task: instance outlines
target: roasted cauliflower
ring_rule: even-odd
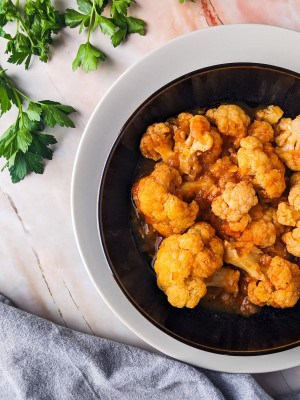
[[[283,110],[278,106],[274,105],[271,105],[266,108],[258,110],[255,115],[256,119],[267,122],[272,125],[276,124],[284,114]]]
[[[279,197],[284,191],[286,186],[285,181],[285,170],[284,166],[275,153],[271,145],[266,144],[264,145],[257,137],[249,136],[241,140],[241,146],[237,153],[237,158],[239,169],[239,173],[243,176],[247,176],[252,177],[252,181],[255,187],[259,190],[260,194],[267,198],[272,199]]]
[[[300,228],[296,228],[289,232],[288,232],[282,235],[282,240],[286,245],[287,251],[291,254],[297,257],[300,257]]]
[[[154,269],[157,276],[157,283],[159,287],[167,296],[169,302],[174,306],[180,308],[184,307],[193,308],[198,304],[200,300],[206,293],[206,285],[204,281],[216,272],[223,265],[223,245],[221,240],[215,236],[215,231],[210,225],[204,222],[199,222],[192,227],[185,233],[181,235],[177,234],[172,235],[162,241],[157,253],[154,265]]]
[[[213,176],[209,173],[205,173],[196,180],[192,182],[187,181],[183,182],[179,189],[180,194],[185,201],[190,201],[188,200],[194,198],[199,197],[203,200],[208,201],[206,202],[211,203],[214,198],[219,194],[221,190]]]
[[[294,171],[300,171],[300,114],[293,120],[290,118],[282,118],[276,128],[275,141],[277,145],[276,150],[277,154],[287,167]]]
[[[272,142],[274,138],[274,131],[270,123],[263,121],[254,120],[254,121],[248,128],[248,135],[251,136],[257,137],[263,143]]]
[[[256,246],[263,248],[269,247],[274,245],[276,241],[277,237],[277,228],[278,230],[278,235],[283,232],[280,226],[277,221],[276,214],[276,209],[269,207],[263,207],[258,204],[249,212],[251,219],[250,223],[242,233],[242,234],[237,240],[243,242],[248,242],[252,243]]]
[[[202,169],[201,155],[208,157],[211,153],[210,150],[213,149],[213,157],[218,157],[221,151],[222,142],[218,133],[211,129],[209,121],[203,115],[197,115],[193,116],[192,114],[184,113],[178,116],[178,124],[174,128],[174,141],[175,139],[174,151],[178,158],[179,162],[179,170],[182,174],[186,175],[187,179],[193,181],[198,176]],[[216,141],[216,146],[214,146],[214,141]]]
[[[298,225],[300,222],[300,211],[296,210],[287,202],[282,202],[278,204],[277,214],[277,218],[279,223],[286,226],[290,226],[294,227]]]
[[[238,294],[239,289],[238,285],[240,277],[240,271],[229,268],[222,267],[209,278],[205,280],[205,283],[207,287],[218,287],[224,289],[225,293],[235,294],[234,295]]]
[[[214,199],[212,203],[212,209],[213,213],[222,219],[231,222],[236,222],[240,220],[248,213],[251,208],[257,204],[258,200],[256,196],[255,190],[253,189],[252,185],[244,181],[242,181],[236,184],[231,182],[226,184],[225,189],[222,194]]]
[[[238,183],[239,179],[237,174],[238,170],[238,167],[234,162],[230,156],[225,156],[221,158],[220,158],[212,164],[210,165],[209,169],[211,173],[214,177],[217,182],[219,187],[223,190],[224,190],[227,183],[230,182]]]
[[[141,140],[140,147],[141,152],[144,157],[157,161],[162,159],[167,164],[171,158],[174,157],[173,146],[174,146],[173,133],[172,129],[169,124],[163,123],[155,123],[147,128],[146,132],[143,136]]]
[[[139,180],[133,187],[132,192],[134,200],[138,210],[144,215],[146,222],[153,226],[162,236],[168,236],[177,233],[183,232],[194,223],[197,216],[199,207],[195,201],[188,204],[176,196],[176,189],[182,182],[181,176],[177,170],[164,164],[157,164],[152,174]]]
[[[250,301],[254,304],[261,306],[267,305],[278,308],[282,308],[293,307],[299,299],[300,295],[300,271],[298,265],[276,256],[277,257],[272,258],[269,266],[266,271],[266,276],[264,280],[259,281],[251,280],[248,286],[248,296]]]
[[[194,308],[204,296],[202,307],[227,308],[228,312],[249,316],[265,305],[280,308],[293,307],[300,297],[300,267],[293,263],[300,254],[300,114],[295,119],[283,118],[284,111],[276,105],[270,105],[261,109],[252,110],[251,117],[239,106],[232,104],[224,104],[214,108],[204,108],[182,113],[163,122],[155,123],[147,128],[139,145],[142,155],[157,162],[152,173],[139,179],[132,188],[132,195],[135,205],[132,224],[143,240],[142,246],[137,242],[137,246],[152,258],[159,288],[165,293],[170,304],[179,308]]]
[[[233,265],[243,270],[252,278],[258,280],[264,280],[264,275],[261,268],[260,262],[262,257],[264,253],[251,243],[244,243],[240,242],[230,243],[228,241],[224,241],[224,261],[228,264]]]
[[[202,165],[207,165],[211,164],[217,160],[222,151],[222,146],[223,142],[219,132],[213,127],[211,127],[209,133],[213,140],[213,144],[211,148],[199,154],[199,158]]]
[[[291,187],[288,197],[288,202],[283,202],[279,203],[277,211],[277,218],[279,222],[283,225],[293,227],[297,227],[291,231],[285,232],[282,236],[282,240],[285,244],[288,252],[296,257],[300,257],[300,173],[297,172],[292,175],[290,179]]]
[[[206,116],[208,120],[215,124],[220,132],[224,135],[233,137],[234,139],[233,145],[238,147],[240,142],[241,138],[245,137],[247,133],[247,128],[250,123],[250,118],[241,107],[233,104],[229,104],[227,105],[221,105],[217,108],[210,109],[206,112]]]
[[[290,191],[288,197],[288,201],[291,206],[296,210],[300,211],[300,172],[295,172],[290,178],[290,182],[291,186]]]

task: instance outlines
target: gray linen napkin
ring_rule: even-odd
[[[0,295],[0,400],[32,399],[87,400],[91,399],[112,400],[177,400],[192,399],[219,400],[223,399],[242,400],[267,400],[271,399],[250,375],[220,373],[199,369],[164,356],[150,353],[133,347],[68,329],[27,313],[18,309],[4,296]]]

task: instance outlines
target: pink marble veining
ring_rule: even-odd
[[[214,25],[236,23],[263,23],[300,30],[300,0],[197,0],[193,3],[187,0],[182,5],[176,0],[137,0],[131,13],[147,21],[147,36],[134,35],[118,49],[113,49],[108,38],[98,34],[92,35],[92,42],[105,51],[110,60],[97,71],[88,75],[79,70],[72,74],[71,64],[79,44],[84,40],[84,35],[79,36],[77,30],[65,30],[59,36],[54,45],[50,62],[45,64],[34,61],[30,70],[25,72],[22,67],[11,66],[4,62],[3,49],[4,40],[0,39],[0,50],[1,62],[13,75],[18,77],[18,84],[26,89],[27,93],[38,98],[48,98],[73,105],[79,112],[75,117],[76,130],[56,128],[55,135],[59,141],[53,160],[47,166],[43,176],[32,175],[17,185],[12,184],[6,172],[0,175],[0,228],[2,233],[0,244],[1,264],[0,291],[12,298],[21,308],[67,326],[142,347],[150,348],[126,328],[112,313],[98,295],[84,269],[76,247],[71,223],[69,194],[73,163],[82,132],[96,104],[123,71],[150,51],[183,34]],[[280,373],[261,375],[257,378],[273,394],[300,390],[300,367]],[[1,132],[14,120],[13,112],[0,119]],[[75,7],[76,0],[69,0],[59,3],[61,7]]]

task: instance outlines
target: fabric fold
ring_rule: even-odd
[[[221,373],[200,369],[159,354],[155,354],[130,346],[65,328],[16,308],[8,299],[0,294],[0,399],[5,400],[33,399],[86,400],[92,399],[111,400],[169,400],[173,399],[214,400],[230,399],[235,400],[272,400],[250,375]]]

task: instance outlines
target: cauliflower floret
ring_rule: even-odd
[[[218,131],[213,127],[211,127],[209,133],[213,140],[213,144],[211,148],[209,150],[205,151],[199,155],[200,160],[202,165],[206,165],[214,163],[218,158],[222,151],[222,146],[223,142],[221,137]]]
[[[234,146],[238,147],[240,142],[241,138],[245,137],[247,133],[247,128],[250,122],[250,118],[241,107],[236,105],[231,104],[227,105],[222,105],[217,108],[209,109],[206,113],[207,119],[217,125],[219,131],[226,136],[230,136],[234,138]]]
[[[300,295],[300,271],[298,265],[292,263],[277,256],[275,256],[271,261],[266,273],[267,279],[260,282],[251,281],[248,286],[248,296],[250,301],[255,304],[261,306],[267,305],[278,308],[284,308],[293,307],[299,299]]]
[[[253,136],[259,138],[262,143],[272,142],[274,138],[274,131],[272,127],[268,122],[264,121],[262,121],[254,120],[254,121],[248,128],[248,135]]]
[[[285,226],[284,228],[278,221],[277,216],[277,211],[274,207],[270,207],[265,205],[258,204],[250,210],[249,214],[252,220],[255,221],[263,220],[271,222],[274,225],[277,237],[281,235],[285,230]]]
[[[241,140],[241,146],[237,153],[237,158],[239,169],[239,173],[243,176],[252,176],[253,184],[259,188],[264,197],[272,199],[279,197],[284,191],[286,186],[284,174],[285,172],[284,166],[280,161],[272,149],[272,147],[267,144],[263,145],[261,141],[255,137],[249,136]]]
[[[223,245],[221,240],[215,236],[214,229],[208,224],[204,222],[199,222],[182,235],[177,234],[170,236],[162,241],[157,253],[154,265],[154,269],[157,275],[157,283],[159,287],[167,296],[170,303],[174,306],[180,308],[184,307],[193,308],[198,304],[200,300],[206,293],[206,286],[204,279],[208,278],[216,272],[222,265],[223,249]]]
[[[277,215],[277,219],[280,224],[287,226],[297,226],[300,221],[300,211],[296,210],[287,202],[282,202],[278,204]]]
[[[213,145],[213,139],[210,133],[210,124],[208,120],[204,116],[200,115],[196,115],[191,118],[190,123],[190,134],[186,142],[190,145],[190,152],[204,152],[211,149]]]
[[[246,214],[246,215],[239,220],[240,221],[234,222],[232,221],[224,223],[222,227],[221,228],[222,232],[223,230],[227,236],[236,237],[238,237],[246,228],[250,222],[251,218],[249,214]]]
[[[282,116],[284,112],[280,107],[273,105],[271,105],[266,108],[259,110],[256,114],[256,118],[259,120],[267,122],[272,125],[277,123]]]
[[[213,213],[222,219],[231,222],[238,222],[248,213],[250,209],[258,203],[255,191],[252,186],[252,185],[244,181],[242,181],[236,184],[232,182],[228,182],[225,187],[225,189],[222,194],[214,199],[212,203],[212,209]]]
[[[134,186],[132,190],[133,198],[138,209],[144,216],[147,223],[151,225],[163,236],[168,236],[177,233],[183,232],[194,223],[197,216],[199,207],[195,201],[188,204],[180,199],[175,195],[176,189],[182,182],[179,172],[175,169],[164,164],[157,164],[152,174],[139,180]]]
[[[274,226],[272,222],[262,219],[258,221],[252,221],[246,228],[240,237],[238,241],[247,242],[251,242],[257,246],[263,248],[268,247],[274,245],[276,238],[276,231]]]
[[[220,187],[223,191],[225,187],[228,182],[232,182],[237,183],[238,179],[237,175],[238,169],[237,165],[233,162],[232,158],[228,156],[224,156],[226,157],[219,158],[214,164],[210,165],[209,169],[210,171],[217,180]]]
[[[258,280],[264,280],[265,278],[260,265],[261,257],[265,254],[251,243],[244,243],[240,242],[230,243],[228,241],[224,241],[224,261],[228,264],[233,265],[243,270],[252,278]]]
[[[193,115],[189,113],[181,113],[178,117],[173,119],[166,123],[157,123],[148,127],[141,140],[140,147],[141,152],[145,157],[157,161],[162,159],[164,163],[179,169],[182,174],[186,175],[186,179],[193,181],[198,176],[202,169],[202,163],[209,163],[214,162],[222,151],[222,139],[216,129],[211,127],[209,122],[203,115]]]
[[[208,202],[211,203],[214,198],[220,193],[220,189],[212,175],[208,173],[206,173],[201,176],[194,182],[185,182],[180,186],[179,191],[181,196],[185,201],[189,201],[197,197],[204,199]]]
[[[245,242],[251,242],[255,245],[259,247],[264,248],[272,246],[275,244],[277,236],[277,226],[280,227],[276,220],[276,210],[272,208],[263,207],[257,204],[249,213],[252,220],[246,228],[238,239],[238,241]],[[283,231],[280,229],[279,234]]]
[[[228,293],[236,295],[238,294],[239,289],[238,285],[240,276],[240,271],[229,268],[221,268],[216,272],[209,278],[205,280],[205,283],[207,287],[218,287],[223,288],[226,293]]]
[[[293,186],[300,184],[300,172],[295,172],[291,175],[290,179],[290,183],[292,187]]]
[[[175,169],[163,163],[159,163],[155,165],[154,169],[150,175],[154,178],[156,182],[163,186],[170,192],[173,194],[177,195],[177,188],[181,185],[182,181],[182,179],[178,171]]]
[[[296,171],[300,171],[300,115],[293,120],[289,118],[283,118],[279,123],[276,130],[275,137],[275,141],[277,145],[276,150],[277,154],[280,158],[291,170]]]
[[[182,174],[186,175],[188,180],[193,180],[198,176],[202,169],[201,160],[199,156],[208,152],[214,146],[214,139],[210,132],[210,124],[204,116],[198,115],[194,116],[191,114],[183,113],[178,118],[178,125],[174,129],[174,136],[175,144],[174,149],[179,161],[179,169]],[[186,124],[188,120],[189,125]],[[179,123],[183,121],[183,124]]]
[[[288,198],[288,202],[283,202],[279,203],[277,211],[277,219],[282,225],[295,227],[297,227],[290,232],[287,232],[282,235],[282,241],[286,244],[286,248],[289,253],[297,257],[300,257],[300,173],[298,172],[292,175],[290,179],[291,187],[290,192]]]
[[[300,257],[300,228],[296,228],[289,232],[285,233],[282,237],[282,241],[286,244],[287,251],[291,254],[297,257]]]
[[[296,173],[295,173],[291,176],[290,181],[291,186],[290,191],[288,197],[289,204],[296,210],[300,211],[300,173],[298,172]]]
[[[169,124],[163,123],[155,123],[147,128],[146,132],[142,137],[140,145],[140,149],[144,157],[157,161],[161,159],[166,163],[174,156],[173,149],[174,142],[173,137],[173,133],[172,129]]]

